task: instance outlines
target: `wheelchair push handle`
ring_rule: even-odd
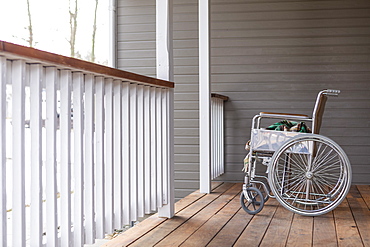
[[[325,89],[323,93],[329,96],[338,96],[340,94],[340,90],[331,89],[327,89],[326,91]]]

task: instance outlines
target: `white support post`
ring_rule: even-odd
[[[157,78],[166,80],[173,81],[173,18],[173,6],[172,0],[156,0],[156,48]],[[166,217],[171,218],[174,214],[174,192],[173,183],[174,176],[173,173],[173,159],[169,158],[167,166],[168,176],[168,180],[166,184],[168,185],[167,192],[167,203],[160,208],[158,213],[160,217]],[[171,129],[169,133],[168,141],[169,145],[173,144],[172,140],[173,136],[173,130]],[[172,124],[173,113],[171,112],[168,117],[168,121]],[[171,158],[173,154],[173,150],[171,145],[169,149],[172,153],[168,154]],[[169,107],[168,111],[173,111],[173,107]],[[169,124],[169,128],[173,128],[173,125]]]
[[[7,71],[6,73],[7,65],[7,61],[5,57],[0,57],[0,192],[0,225],[0,246],[7,246],[7,217],[6,202],[7,204],[6,197],[6,83]]]
[[[117,0],[109,0],[109,27],[109,66],[115,68],[117,67],[117,6]]]
[[[199,133],[200,143],[199,147],[200,161],[200,193],[211,193],[211,178],[210,180],[211,173],[210,169],[211,155],[211,150],[210,131],[211,127],[210,120],[210,94],[211,90],[210,81],[210,0],[199,0]]]

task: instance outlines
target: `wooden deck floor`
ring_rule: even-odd
[[[153,246],[215,246],[219,247],[228,246],[363,246],[370,246],[370,185],[364,185],[352,186],[346,200],[333,211],[325,215],[316,217],[306,217],[294,214],[280,206],[275,199],[270,199],[260,213],[254,216],[249,215],[240,208],[239,197],[241,190],[241,184],[221,183],[213,183],[214,188],[211,194],[201,194],[196,191],[178,202],[175,207],[176,215],[171,219],[158,218],[154,215],[110,241],[104,246],[142,246],[146,247]]]

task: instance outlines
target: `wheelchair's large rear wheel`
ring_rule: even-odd
[[[269,180],[270,187],[277,200],[286,208],[293,212],[307,216],[314,216],[324,214],[332,210],[340,204],[346,196],[349,190],[351,183],[351,170],[350,163],[346,155],[339,145],[330,139],[324,136],[309,134],[302,136],[298,136],[287,142],[275,152],[270,163]]]

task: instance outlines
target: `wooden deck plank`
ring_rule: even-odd
[[[271,246],[271,243],[274,243],[274,246],[285,246],[286,244],[287,238],[290,231],[291,226],[294,213],[289,211],[282,206],[280,205],[277,210],[270,224],[262,241],[261,245],[262,247],[266,247]]]
[[[356,186],[365,202],[369,210],[370,210],[370,185],[358,185]]]
[[[180,226],[191,218],[200,211],[206,207],[219,197],[228,189],[234,185],[232,184],[226,183],[214,189],[212,193],[205,196],[188,207],[182,210],[174,217],[170,220],[167,220],[157,227],[149,232],[144,236],[140,238],[136,241],[132,243],[132,246],[152,246],[156,244]]]
[[[233,246],[235,242],[246,226],[252,218],[253,216],[247,213],[239,206],[239,210],[223,228],[217,234],[211,241],[207,246],[208,247],[232,246]]]
[[[318,246],[316,247],[325,246],[329,247],[332,246],[338,246],[335,225],[333,212],[329,212],[329,213],[320,216],[314,217],[313,228],[313,246]]]
[[[125,246],[135,241],[155,228],[166,220],[166,218],[159,218],[156,213],[145,220],[145,224],[139,224],[133,228],[131,228],[118,236],[107,243],[102,246],[104,247],[112,247]],[[199,189],[190,194],[186,197],[182,199],[175,204],[175,213],[177,213],[195,202],[207,194],[199,193]],[[223,184],[220,182],[212,182],[212,189],[214,190]],[[232,185],[227,185],[230,186]]]
[[[298,246],[302,247],[307,246],[312,246],[312,241],[313,217],[309,217],[298,215],[299,214],[294,214],[292,223],[287,242],[286,246]]]
[[[234,246],[259,246],[268,227],[277,209],[278,202],[274,199],[268,201],[260,213],[256,214],[242,233],[239,238],[236,242]]]
[[[348,203],[345,199],[334,211],[334,216],[337,234],[338,244],[338,246],[361,246],[362,241],[361,240],[357,227]]]
[[[236,184],[228,190],[226,192],[211,203],[204,209],[200,211],[191,218],[184,224],[179,227],[173,231],[155,246],[179,246],[196,231],[215,214],[221,209],[240,192],[241,184]]]
[[[352,186],[350,191],[347,197],[347,199],[353,215],[364,246],[370,246],[370,212],[367,206],[360,193],[355,186]]]
[[[182,246],[206,246],[212,239],[221,229],[234,215],[240,208],[240,202],[239,195],[241,191],[242,185],[238,183],[237,187],[239,187],[235,196],[228,204],[217,213],[213,216],[194,233],[187,240],[180,245]]]
[[[333,211],[321,216],[311,217],[306,217],[294,214],[283,207],[274,199],[269,200],[262,211],[256,215],[249,215],[241,209],[239,196],[241,191],[241,184],[223,183],[214,184],[215,188],[211,194],[201,194],[198,190],[176,203],[175,209],[176,213],[175,217],[171,219],[164,219],[154,215],[124,233],[104,246],[198,246],[218,246],[309,246],[370,246],[370,211],[366,201],[369,195],[370,186],[364,185],[352,186],[350,192],[344,202]]]

